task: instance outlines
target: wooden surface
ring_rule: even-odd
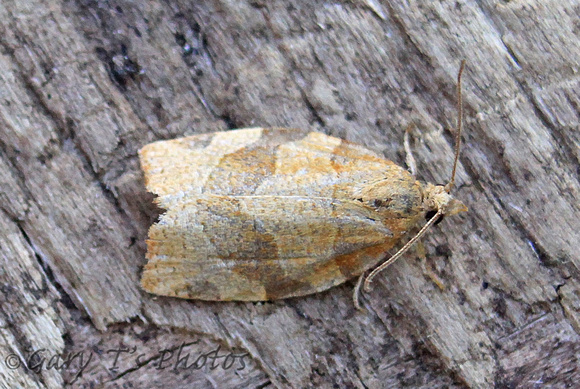
[[[321,388],[566,387],[580,380],[579,206],[580,112],[580,5],[577,0],[519,1],[355,1],[349,2],[221,1],[6,1],[0,3],[0,386],[10,388],[106,387],[143,388]],[[445,219],[424,240],[426,260],[411,251],[375,280],[373,291],[365,295],[366,313],[355,312],[351,299],[353,281],[320,294],[269,303],[212,303],[155,297],[142,291],[137,283],[144,263],[146,231],[157,215],[138,164],[137,150],[151,141],[210,131],[255,126],[307,127],[364,144],[403,165],[403,132],[413,122],[413,145],[420,179],[440,184],[448,179],[452,158],[456,72],[463,57],[469,62],[464,81],[466,127],[455,195],[469,206],[469,213]],[[77,357],[60,370],[48,364],[54,355]],[[189,361],[174,367],[182,343],[182,358],[189,353]],[[81,355],[86,368],[78,375]]]

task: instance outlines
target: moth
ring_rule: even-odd
[[[442,217],[468,210],[465,205],[451,195],[459,153],[462,114],[461,87],[462,62],[457,79],[458,119],[455,146],[455,159],[450,182],[446,185],[422,184],[408,171],[362,146],[317,132],[282,128],[253,128],[211,133],[152,143],[142,148],[139,153],[147,189],[158,196],[155,201],[166,211],[150,229],[147,244],[147,260],[141,282],[143,288],[150,293],[181,298],[220,301],[261,301],[287,298],[320,292],[359,275],[352,300],[359,307],[359,291],[363,282],[367,291],[375,275],[397,259],[434,224]],[[412,230],[423,223],[423,227],[395,254],[385,261],[388,252]],[[364,272],[374,269],[365,279]]]

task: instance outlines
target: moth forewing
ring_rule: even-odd
[[[205,194],[176,205],[161,217],[160,222],[152,226],[149,232],[147,263],[142,280],[143,287],[152,293],[184,298],[208,300],[243,300],[256,301],[292,297],[315,293],[341,283],[374,266],[400,238],[396,233],[401,228],[402,218],[384,221],[377,211],[355,200],[343,200],[325,197],[281,196],[229,196]]]

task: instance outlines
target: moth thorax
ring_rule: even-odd
[[[358,190],[355,194],[355,199],[360,202],[389,218],[404,218],[415,217],[422,209],[422,193],[420,183],[413,179],[409,175],[409,180],[405,177],[389,177],[368,183]]]

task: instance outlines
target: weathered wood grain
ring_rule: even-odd
[[[44,388],[73,387],[286,387],[380,387],[567,387],[580,379],[580,257],[576,248],[580,239],[580,24],[580,6],[576,0],[525,1],[363,1],[359,2],[95,1],[4,1],[0,8],[0,387]],[[456,197],[465,202],[471,212],[444,221],[425,240],[426,260],[411,252],[378,277],[366,297],[367,313],[355,312],[350,298],[353,282],[317,295],[262,304],[183,301],[151,296],[139,289],[147,229],[158,214],[143,184],[136,151],[146,143],[188,134],[254,126],[303,127],[359,142],[402,164],[404,127],[414,123],[414,149],[421,179],[437,183],[447,181],[452,159],[456,72],[463,57],[469,61],[464,84],[466,127]],[[160,358],[190,342],[190,362],[220,347],[219,355],[244,354],[246,363],[242,369],[193,365],[173,373]],[[50,356],[82,352],[87,367],[79,377],[80,354],[64,369],[47,368]],[[123,353],[115,370],[113,351],[123,346],[135,353]],[[22,362],[38,349],[47,360],[33,359],[28,369]]]

